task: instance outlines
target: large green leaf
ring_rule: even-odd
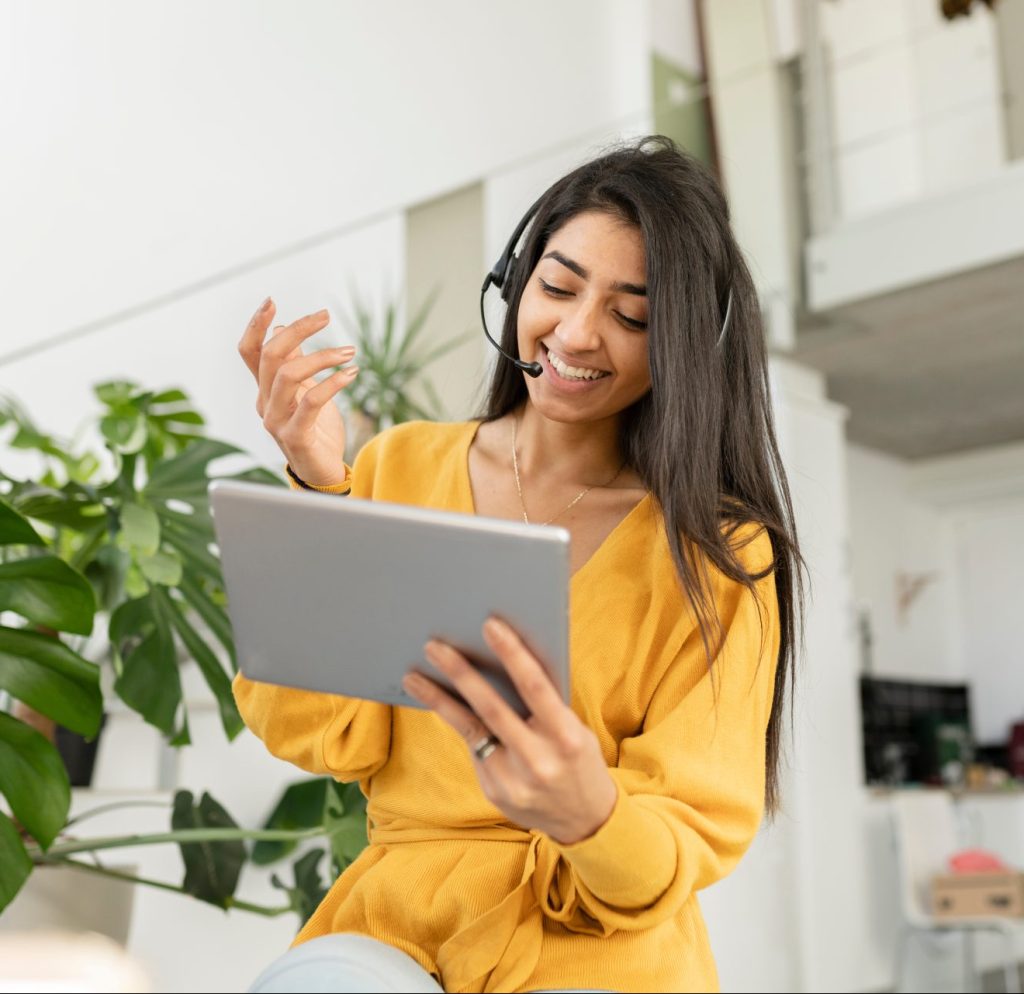
[[[197,664],[216,699],[222,724],[229,739],[233,739],[244,726],[233,697],[230,678],[211,649],[189,623],[179,608],[163,591],[155,589],[153,595],[162,601],[162,608],[170,618],[182,641]]]
[[[224,648],[228,651],[233,667],[237,668],[233,636],[229,617],[225,611],[214,603],[198,581],[194,579],[186,572],[183,576],[179,588],[189,604],[200,616]]]
[[[210,462],[225,455],[238,454],[243,450],[224,442],[203,438],[190,445],[176,457],[157,464],[153,469],[145,488],[146,495],[153,500],[164,500],[175,497],[184,500],[182,494],[194,493],[196,483],[208,481],[206,471]]]
[[[70,787],[66,770],[59,753],[43,735],[7,714],[0,711],[0,792],[5,796],[14,816],[43,848],[48,848],[66,821],[70,800]]]
[[[322,777],[294,782],[286,789],[263,827],[269,829],[301,830],[315,827],[323,824],[325,809],[325,790],[331,778]],[[265,865],[281,859],[293,852],[298,843],[294,840],[262,841],[255,843],[250,857],[255,865]]]
[[[125,602],[112,613],[109,628],[110,638],[120,662],[120,670],[114,688],[122,699],[148,721],[167,735],[175,734],[175,720],[181,705],[182,693],[173,636],[168,620],[162,615],[152,593]]]
[[[9,545],[23,545],[42,546],[46,544],[44,540],[35,530],[25,517],[4,500],[0,498],[0,546]]]
[[[186,892],[204,901],[225,908],[234,894],[246,855],[243,840],[212,841],[179,844],[186,871],[183,886]],[[173,830],[207,828],[238,828],[237,824],[219,803],[204,791],[198,806],[193,803],[193,794],[188,791],[178,791],[175,796],[172,817]]]
[[[57,557],[46,555],[4,563],[0,563],[0,610],[11,610],[32,622],[53,629],[88,636],[92,631],[96,605],[93,589],[88,580]]]
[[[194,529],[177,521],[164,519],[164,540],[181,554],[183,558],[193,571],[197,571],[209,577],[218,583],[222,583],[222,573],[219,560],[207,548],[207,539]]]
[[[32,862],[26,850],[23,842],[15,826],[7,816],[0,812],[0,914],[10,904],[31,872]]]
[[[78,655],[56,638],[30,631],[0,626],[0,687],[30,707],[80,735],[92,737],[97,733],[102,714],[102,695],[100,690],[98,666]]]

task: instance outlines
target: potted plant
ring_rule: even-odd
[[[19,480],[0,470],[0,608],[21,622],[0,626],[0,689],[15,703],[14,714],[0,712],[0,790],[12,815],[0,814],[0,910],[9,905],[36,866],[59,865],[182,891],[224,907],[244,907],[234,896],[243,863],[280,859],[305,840],[320,836],[325,848],[308,851],[296,862],[293,882],[275,881],[288,895],[288,903],[260,913],[308,912],[322,887],[316,869],[328,850],[337,872],[365,845],[365,806],[357,788],[322,780],[303,781],[286,791],[264,829],[240,829],[220,804],[207,794],[196,803],[189,791],[177,792],[166,834],[84,840],[73,836],[79,819],[69,821],[70,785],[67,768],[54,743],[56,727],[88,739],[96,736],[103,714],[101,663],[114,666],[113,691],[178,746],[189,740],[178,667],[182,653],[195,660],[215,697],[226,734],[232,739],[243,727],[229,689],[234,651],[207,499],[210,462],[241,450],[199,434],[203,421],[180,389],[152,393],[120,380],[95,388],[104,410],[98,424],[115,469],[108,480],[97,479],[103,460],[94,453],[81,453],[38,429],[16,402],[7,397],[0,409],[0,423],[15,428],[9,446],[39,452],[47,468],[34,480]],[[180,845],[186,869],[181,884],[144,880],[104,864],[98,853],[131,845],[169,842]],[[232,477],[283,486],[281,479],[257,467]],[[100,632],[100,663],[85,657],[84,644]],[[263,844],[249,853],[245,840]]]

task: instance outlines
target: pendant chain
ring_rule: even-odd
[[[513,423],[512,458],[516,485],[525,523],[531,523],[528,517],[519,472],[517,452],[517,435],[518,419],[514,418]],[[587,494],[598,485],[595,484],[583,490],[573,498],[567,506],[553,516],[542,523],[544,526],[549,524],[567,512]],[[601,486],[608,487],[618,478],[625,466],[625,460],[611,479]]]

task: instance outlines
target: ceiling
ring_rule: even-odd
[[[792,357],[827,374],[829,397],[850,409],[847,434],[851,441],[911,460],[1024,439],[1024,256],[805,317],[798,324],[797,345]]]

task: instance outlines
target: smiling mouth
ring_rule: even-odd
[[[565,362],[548,348],[542,341],[542,347],[551,366],[562,379],[579,382],[590,382],[611,376],[610,372],[584,367],[575,367]]]

